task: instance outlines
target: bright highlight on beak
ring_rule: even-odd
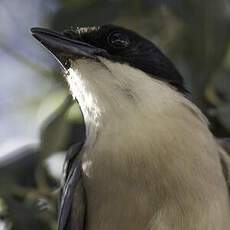
[[[69,59],[86,58],[97,59],[97,55],[99,55],[102,53],[106,53],[106,51],[102,49],[93,46],[87,43],[77,40],[70,38],[66,35],[62,33],[52,31],[52,30],[41,28],[32,28],[31,31],[33,36],[45,46],[61,63],[65,69],[69,69]]]

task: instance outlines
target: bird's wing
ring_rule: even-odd
[[[218,140],[220,144],[229,155],[230,155],[230,138],[223,138]]]
[[[81,177],[82,176],[81,171],[81,154],[79,154],[82,147],[82,143],[78,143],[71,148],[67,155],[66,160],[65,169],[64,184],[61,191],[61,197],[59,209],[58,224],[58,230],[71,230],[72,223],[73,218],[74,219],[74,229],[83,230],[84,226],[85,210],[84,194],[84,190]],[[78,210],[72,211],[73,199],[77,199]],[[74,214],[74,218],[70,217]]]
[[[221,162],[224,175],[230,192],[230,138],[225,138],[223,139],[219,139],[218,141],[219,143],[225,151],[221,150],[219,151],[220,157]]]

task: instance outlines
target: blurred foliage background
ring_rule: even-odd
[[[56,228],[57,198],[63,162],[67,149],[75,143],[84,139],[84,124],[78,107],[68,94],[68,88],[61,75],[61,69],[54,60],[32,37],[29,30],[34,26],[41,26],[61,30],[76,26],[98,25],[111,23],[130,28],[147,37],[159,46],[173,61],[185,79],[187,87],[192,93],[192,99],[210,119],[210,126],[214,134],[219,137],[225,137],[230,136],[230,11],[230,0],[132,0],[0,0],[0,7],[0,132],[0,230],[6,230],[10,229],[21,230],[38,229],[51,230]]]

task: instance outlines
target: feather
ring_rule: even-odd
[[[65,169],[64,184],[61,191],[61,199],[59,208],[58,225],[58,230],[71,230],[71,225],[72,207],[74,196],[78,195],[77,196],[78,201],[81,201],[79,211],[77,211],[77,216],[74,217],[74,221],[75,229],[79,230],[83,229],[84,219],[84,191],[81,178],[81,156],[80,151],[82,147],[82,143],[78,143],[71,148],[67,155]]]

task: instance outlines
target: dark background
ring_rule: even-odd
[[[67,149],[73,144],[83,139],[84,135],[84,124],[77,105],[73,105],[68,93],[67,84],[62,80],[60,68],[51,56],[32,37],[29,30],[34,26],[39,26],[51,28],[58,30],[68,29],[72,26],[81,26],[98,25],[111,23],[130,28],[147,37],[159,46],[172,60],[185,79],[187,87],[192,93],[192,99],[210,119],[210,127],[215,135],[219,137],[229,137],[230,131],[230,0],[211,0],[207,1],[191,0],[76,0],[0,0],[0,7],[0,230],[13,229],[17,230],[56,229],[56,208],[58,189],[63,160]]]

